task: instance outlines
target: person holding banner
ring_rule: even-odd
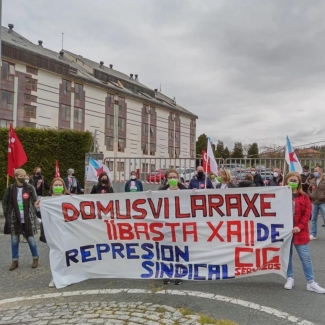
[[[187,189],[186,186],[179,182],[179,175],[177,170],[173,169],[169,169],[166,173],[166,177],[168,184],[161,188],[159,189],[162,190],[185,190]],[[178,285],[182,284],[182,280],[178,279],[175,279],[174,282],[175,285]],[[164,284],[168,284],[172,281],[169,278],[168,279],[164,279],[163,282]]]
[[[105,172],[104,172],[100,174],[98,178],[98,183],[95,185],[93,187],[90,193],[91,194],[101,194],[110,193],[114,193],[114,191],[107,173]]]
[[[310,252],[309,249],[309,232],[308,225],[311,209],[311,204],[308,195],[303,192],[301,178],[299,172],[290,172],[285,176],[285,180],[284,184],[289,186],[292,190],[293,218],[293,227],[292,231],[293,235],[292,243],[290,251],[288,268],[287,271],[287,280],[284,286],[285,289],[290,290],[294,287],[292,252],[294,245],[302,264],[303,270],[307,283],[307,290],[318,293],[325,293],[325,289],[319,286],[314,280],[314,275]]]
[[[132,171],[130,175],[130,180],[127,181],[125,185],[125,192],[142,192],[143,190],[143,186],[141,181],[137,179],[136,172],[134,171]]]
[[[230,173],[228,170],[224,169],[223,170],[219,170],[218,175],[221,179],[221,181],[216,187],[217,189],[232,188],[237,188],[237,185],[231,182],[232,178]]]
[[[191,180],[188,187],[190,189],[214,189],[210,179],[206,177],[205,173],[204,175],[204,170],[202,166],[198,166],[197,169],[197,174]]]
[[[69,195],[63,179],[59,177],[56,177],[52,182],[50,186],[50,189],[49,194],[54,197],[65,195]],[[39,209],[41,203],[37,202],[35,205],[38,211],[37,214],[40,224],[40,228],[41,234],[39,240],[44,243],[47,243],[43,225],[42,223],[41,216]],[[51,288],[55,288],[55,284],[52,278],[49,284],[50,289]]]
[[[16,169],[14,172],[16,182],[7,188],[4,194],[2,202],[3,211],[5,216],[5,221],[4,234],[11,234],[12,263],[8,271],[13,271],[18,267],[19,253],[19,242],[20,236],[22,233],[27,240],[33,259],[31,267],[36,269],[38,265],[39,256],[34,235],[37,231],[34,221],[33,205],[38,202],[35,188],[31,185],[25,182],[26,171],[22,169]]]
[[[209,179],[210,179],[212,184],[215,189],[216,187],[219,183],[220,183],[217,176],[212,172],[210,172],[209,175]]]
[[[254,183],[254,179],[252,175],[250,174],[246,174],[245,177],[246,178],[238,183],[238,187],[256,187],[256,184]]]

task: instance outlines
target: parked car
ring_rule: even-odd
[[[220,168],[224,169],[231,170],[241,171],[243,168],[243,166],[239,164],[222,164],[224,165],[220,165]]]
[[[180,181],[183,183],[185,182],[189,182],[192,179],[196,172],[196,170],[192,168],[186,168],[188,169],[183,168],[178,170],[179,174]]]
[[[165,170],[159,170],[152,172],[148,174],[146,179],[147,179],[148,182],[161,183],[162,183],[165,177]]]

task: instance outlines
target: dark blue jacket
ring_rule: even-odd
[[[125,187],[125,192],[130,192],[131,181],[137,182],[136,183],[137,191],[140,192],[144,191],[143,190],[143,187],[142,182],[136,179],[137,180],[130,180],[126,182]]]
[[[199,180],[196,175],[192,178],[189,184],[188,189],[195,189],[193,188],[200,189],[205,189],[205,181],[206,183],[206,188],[209,189],[214,189],[214,187],[210,179],[208,177],[206,181],[206,177],[205,174],[201,180]]]

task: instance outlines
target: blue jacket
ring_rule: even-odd
[[[132,181],[136,182],[137,191],[140,192],[144,191],[143,190],[143,187],[142,182],[136,179],[137,180],[130,180],[126,182],[125,187],[125,192],[130,192],[131,182]]]
[[[210,179],[208,177],[206,181],[206,177],[205,174],[201,180],[199,180],[196,175],[192,178],[189,184],[188,189],[195,189],[193,188],[200,189],[205,189],[205,181],[206,183],[206,188],[209,189],[214,189],[214,187]]]

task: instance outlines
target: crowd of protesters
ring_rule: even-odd
[[[36,241],[34,236],[37,231],[36,222],[38,218],[41,232],[40,241],[47,243],[39,210],[41,197],[47,195],[53,196],[68,195],[73,195],[85,192],[75,175],[74,169],[70,168],[65,179],[56,178],[49,184],[42,174],[41,167],[35,167],[30,177],[24,169],[15,169],[15,182],[6,189],[2,202],[5,219],[4,233],[11,235],[12,264],[8,270],[13,271],[18,267],[20,234],[24,237],[23,241],[28,243],[32,257],[32,268],[38,268],[39,258]],[[325,293],[325,290],[314,281],[314,275],[308,242],[317,238],[317,226],[318,214],[321,213],[325,224],[325,181],[322,166],[316,166],[312,174],[308,166],[304,166],[302,174],[291,172],[284,175],[279,168],[273,168],[273,176],[268,183],[267,186],[288,186],[292,192],[293,218],[293,238],[290,252],[285,289],[291,289],[294,285],[292,255],[292,249],[294,245],[301,261],[303,270],[307,283],[307,290],[319,293]],[[266,186],[261,175],[252,167],[243,180],[236,184],[232,181],[231,173],[225,169],[219,170],[217,174],[211,172],[206,175],[202,166],[198,166],[195,174],[187,186],[180,181],[179,172],[175,169],[168,170],[159,190],[202,190],[207,189],[216,190]],[[114,192],[111,180],[108,174],[104,172],[99,175],[97,184],[92,187],[90,194],[109,194]],[[127,193],[144,191],[141,179],[137,179],[137,173],[132,171],[124,189]],[[175,279],[173,284],[178,285],[183,281],[179,279]],[[169,284],[172,279],[164,279],[164,284]],[[56,287],[52,279],[48,287]],[[311,218],[311,232],[308,224]]]

